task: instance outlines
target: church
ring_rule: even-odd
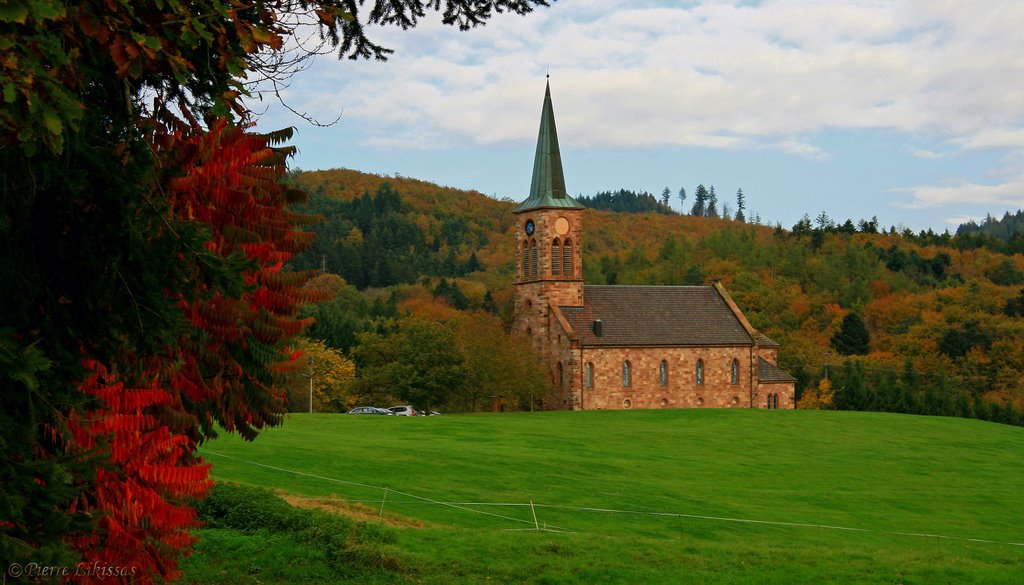
[[[752,327],[724,287],[718,281],[709,286],[600,286],[583,284],[583,206],[566,193],[549,84],[545,93],[529,197],[514,209],[516,239],[515,330],[526,333],[553,380],[556,394],[544,404],[545,408],[583,410],[681,408],[795,408],[795,378],[777,366],[778,344]]]

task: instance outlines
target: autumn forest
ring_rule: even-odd
[[[551,385],[525,339],[512,334],[512,202],[417,181],[343,170],[289,171],[293,128],[258,132],[252,105],[273,97],[318,54],[331,53],[342,59],[384,61],[394,52],[369,37],[384,28],[413,29],[429,13],[450,28],[465,30],[549,6],[548,0],[255,0],[0,2],[0,283],[0,563],[14,579],[156,583],[174,581],[202,523],[194,506],[214,485],[200,446],[226,432],[250,442],[297,411],[340,412],[360,403],[402,403],[449,412],[483,411],[500,394],[511,408],[530,409]],[[790,226],[767,226],[746,217],[739,192],[734,211],[697,186],[690,215],[672,213],[653,195],[622,191],[595,194],[585,215],[584,276],[588,283],[725,284],[754,325],[783,345],[778,363],[798,377],[799,408],[872,410],[971,417],[1009,424],[1024,422],[1024,260],[1018,215],[967,227],[957,235],[885,230],[873,219],[840,222],[823,213]],[[295,40],[307,37],[321,41],[314,49]]]
[[[680,215],[663,210],[626,213],[591,209],[585,213],[584,272],[587,284],[702,284],[722,280],[754,325],[781,343],[780,364],[798,378],[799,407],[867,410],[972,417],[1019,425],[1024,407],[1024,320],[1019,305],[1024,297],[1024,263],[1020,254],[1006,253],[1009,241],[972,234],[953,235],[882,228],[875,218],[839,222],[822,213],[790,227],[759,225],[715,217]],[[314,244],[294,261],[297,269],[322,268],[325,273],[311,284],[335,287],[336,300],[307,309],[318,321],[307,333],[359,366],[362,375],[332,389],[335,410],[363,401],[411,400],[459,410],[483,408],[489,395],[507,393],[505,379],[526,380],[515,397],[526,408],[532,385],[545,378],[526,359],[507,364],[479,363],[481,343],[504,344],[504,351],[486,352],[488,357],[524,354],[524,340],[495,332],[508,330],[513,267],[511,203],[407,178],[382,177],[348,170],[294,172],[289,178],[311,195],[300,211],[322,215]],[[435,395],[415,393],[396,384],[391,397],[380,393],[393,378],[377,370],[398,350],[415,328],[430,329],[451,349],[447,361],[432,362],[439,368],[471,369],[473,384],[465,388],[457,375]],[[307,408],[308,400],[296,393],[295,409]],[[610,192],[601,194],[607,205],[615,204]],[[487,371],[504,373],[487,379]]]

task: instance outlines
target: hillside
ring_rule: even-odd
[[[1024,513],[1016,501],[1024,489],[1024,429],[970,420],[871,413],[747,410],[678,410],[670,411],[561,412],[440,416],[421,418],[297,415],[282,428],[268,430],[253,444],[232,436],[209,443],[201,450],[217,480],[273,488],[295,504],[332,510],[374,526],[388,526],[396,544],[384,552],[398,558],[379,569],[374,582],[471,583],[1016,583],[1021,573]],[[223,577],[210,569],[238,563],[225,553],[253,541],[246,566],[257,567],[252,582],[300,582],[291,571],[307,571],[314,556],[365,558],[371,550],[365,541],[345,548],[302,547],[284,564],[273,561],[275,547],[259,547],[266,537],[216,533],[203,535],[185,573],[189,582],[214,582]]]
[[[852,221],[840,226],[823,221],[815,228],[808,219],[790,230],[717,219],[649,213],[627,214],[590,210],[585,211],[584,274],[588,284],[684,284],[722,280],[754,325],[782,344],[779,363],[800,378],[798,392],[805,395],[801,406],[958,415],[1020,424],[1024,404],[1024,312],[1013,309],[1024,297],[1024,255],[1007,255],[954,237],[918,237],[908,233],[877,233],[874,225],[859,231]],[[468,314],[491,314],[508,322],[513,268],[513,208],[515,203],[402,177],[384,177],[347,170],[297,172],[292,178],[312,196],[304,210],[325,216],[315,247],[295,264],[299,267],[322,267],[340,275],[370,298],[392,298],[402,314],[415,313],[444,321]],[[839,355],[831,342],[847,314],[856,314],[866,325],[870,340],[866,355]],[[369,266],[372,271],[352,272],[353,266]]]

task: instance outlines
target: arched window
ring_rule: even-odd
[[[561,261],[561,248],[559,239],[555,238],[552,244],[551,253],[551,275],[557,275],[560,273]]]
[[[557,375],[559,389],[564,387],[564,373],[563,366],[560,361],[557,365]]]
[[[668,369],[668,365],[666,360],[661,360],[659,370],[659,379],[661,387],[667,386]]]
[[[523,242],[522,259],[522,278],[525,279],[529,277],[529,244],[528,240]]]
[[[585,385],[588,389],[593,387],[593,363],[588,362],[586,365],[586,376]]]
[[[573,254],[572,241],[568,238],[564,240],[562,247],[562,274],[571,277],[573,276]]]
[[[631,387],[631,365],[628,360],[623,363],[623,387]]]
[[[538,265],[537,252],[536,239],[530,241],[530,265],[531,277],[536,278],[538,273]]]
[[[696,368],[695,372],[696,376],[696,385],[704,385],[704,365],[702,360],[698,359],[696,363]]]
[[[779,396],[777,393],[773,395],[773,406],[774,410],[779,408],[778,398],[779,400]]]
[[[733,359],[731,366],[731,384],[735,385],[739,384],[739,363],[737,359]]]

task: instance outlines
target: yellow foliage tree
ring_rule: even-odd
[[[829,410],[833,408],[833,403],[834,391],[831,386],[831,382],[827,379],[822,379],[816,388],[806,390],[798,402],[797,408],[805,410]]]
[[[296,349],[302,350],[303,356],[300,360],[308,366],[302,370],[289,374],[285,386],[288,390],[290,411],[309,412],[310,388],[310,368],[312,372],[312,395],[314,412],[345,412],[354,406],[356,398],[350,391],[355,377],[355,364],[340,351],[328,346],[323,341],[299,338]]]

